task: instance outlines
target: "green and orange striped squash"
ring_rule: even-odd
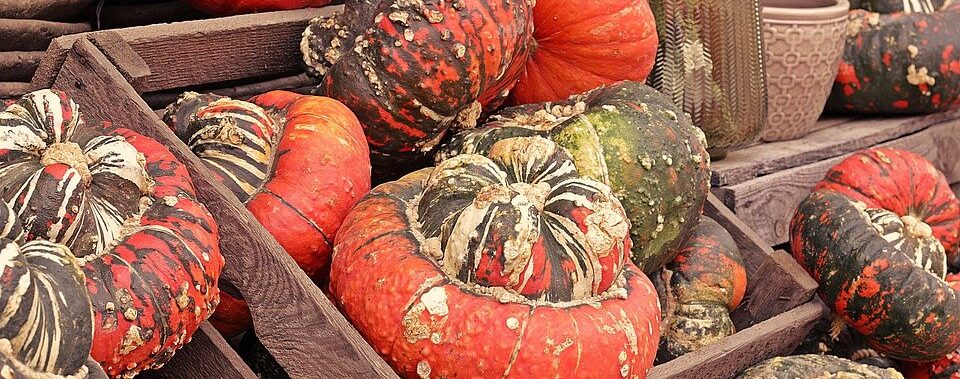
[[[438,152],[438,161],[466,153],[484,154],[496,141],[517,136],[540,136],[549,138],[570,152],[581,174],[608,184],[625,207],[632,223],[631,237],[634,242],[632,259],[646,274],[652,274],[676,256],[681,244],[697,225],[709,186],[709,159],[703,134],[666,96],[639,82],[620,82],[571,97],[565,101],[525,105],[506,109],[494,116],[482,127],[460,132]]]

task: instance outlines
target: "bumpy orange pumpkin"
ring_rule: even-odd
[[[519,137],[496,142],[486,155],[464,154],[375,188],[349,215],[337,237],[331,272],[331,292],[345,313],[375,349],[404,377],[643,377],[653,361],[658,340],[660,309],[652,284],[629,259],[629,222],[623,209],[607,185],[580,176],[566,150],[541,137]]]

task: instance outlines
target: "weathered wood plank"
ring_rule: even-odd
[[[30,91],[31,83],[17,82],[0,82],[0,99],[7,98],[14,98],[18,97]]]
[[[157,370],[146,371],[137,376],[137,378],[148,379],[257,379],[257,377],[225,340],[209,323],[204,322],[193,336],[191,341],[173,356],[172,360]]]
[[[27,82],[31,79],[39,64],[40,60],[43,56],[44,52],[39,52],[29,51],[27,52],[0,52],[0,81],[6,81]]]
[[[789,221],[798,205],[830,167],[838,163],[849,154],[844,155],[810,164],[785,170],[730,186],[713,189],[714,193],[729,207],[769,245],[777,245],[788,241]],[[876,146],[899,148],[919,153],[935,164],[945,175],[951,183],[960,181],[960,114],[953,112],[946,114],[947,120],[918,132],[898,139],[882,143]],[[871,124],[866,124],[861,127],[869,128]]]
[[[309,77],[305,74],[299,74],[270,80],[254,82],[254,83],[209,89],[195,88],[187,88],[168,91],[145,93],[142,97],[151,108],[156,109],[161,109],[174,102],[184,90],[188,90],[205,93],[213,93],[224,96],[240,99],[244,99],[273,90],[284,90],[295,91],[305,87],[313,87],[319,84],[317,80]]]
[[[0,19],[0,51],[41,51],[46,48],[52,39],[65,35],[84,32],[91,30],[88,23],[71,23],[36,20],[10,19]]]
[[[742,303],[731,315],[736,327],[742,329],[787,311],[810,301],[816,293],[817,284],[790,255],[780,250],[774,251],[760,239],[750,227],[745,224],[713,195],[708,195],[708,200],[704,208],[704,214],[714,219],[730,233],[739,246],[747,271],[748,283],[746,295]]]
[[[827,123],[829,127],[796,140],[759,144],[729,153],[726,158],[712,163],[711,167],[712,175],[711,182],[713,186],[728,186],[744,182],[767,174],[816,162],[848,153],[917,132],[930,126],[960,116],[960,110],[956,111],[923,116],[901,117],[878,119],[828,118],[820,121],[821,125]]]
[[[810,331],[821,314],[826,311],[826,307],[817,299],[741,331],[714,344],[705,347],[695,353],[687,354],[665,364],[656,366],[647,374],[650,379],[721,379],[733,378],[737,373],[770,357],[789,354],[799,345],[806,334]]]
[[[197,188],[199,200],[205,204],[220,224],[221,244],[226,263],[222,279],[236,285],[250,304],[255,326],[262,341],[292,378],[333,377],[397,377],[394,373],[310,280],[272,237],[253,217],[228,189],[218,182],[202,162],[161,121],[104,55],[87,39],[78,39],[74,44],[55,83],[55,87],[67,92],[81,104],[88,122],[111,120],[115,125],[131,128],[163,143],[186,165]]]
[[[40,19],[52,21],[60,21],[68,19],[77,15],[90,5],[92,4],[94,0],[4,0],[0,2],[0,18],[23,19]]]

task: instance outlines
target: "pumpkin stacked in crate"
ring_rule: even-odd
[[[331,272],[331,291],[336,302],[367,340],[402,377],[642,377],[653,362],[659,331],[660,308],[652,284],[630,260],[629,219],[608,185],[582,176],[568,152],[548,139],[535,136],[498,140],[483,154],[463,154],[377,187],[352,210],[337,237]]]
[[[531,39],[533,27],[531,16],[532,0],[503,1],[481,0],[440,1],[355,0],[346,2],[344,13],[334,18],[314,20],[305,31],[301,44],[308,73],[323,78],[316,92],[340,100],[358,115],[363,126],[373,154],[372,159],[378,174],[394,178],[416,166],[426,165],[430,154],[449,130],[475,127],[483,111],[491,109],[502,102],[519,77]]]
[[[644,81],[653,68],[658,44],[656,22],[647,0],[608,0],[580,2],[560,0],[537,0],[533,12],[534,32],[530,47],[530,56],[511,95],[511,103],[523,104],[563,100],[573,95],[622,80]]]
[[[665,267],[660,280],[655,280],[663,309],[663,324],[658,361],[666,361],[697,350],[733,334],[736,330],[729,313],[737,308],[745,295],[747,281],[746,270],[736,242],[727,230],[711,218],[702,215],[699,224],[676,258]]]
[[[845,323],[866,337],[868,343],[879,352],[893,358],[912,361],[927,361],[937,359],[960,348],[960,320],[955,317],[960,311],[960,294],[944,280],[947,269],[946,261],[956,259],[957,234],[960,229],[960,206],[942,173],[918,154],[894,149],[873,149],[856,153],[831,169],[810,195],[803,200],[791,222],[791,246],[794,256],[819,284],[818,294]]]
[[[486,153],[493,144],[505,138],[520,136],[540,136],[549,138],[570,151],[581,174],[610,185],[624,206],[632,223],[631,236],[634,243],[631,260],[650,275],[675,257],[682,241],[688,238],[697,224],[709,186],[709,159],[703,134],[666,96],[641,83],[633,82],[620,82],[571,97],[565,101],[526,105],[506,109],[494,116],[482,127],[458,133],[437,155],[440,160],[466,153]]]
[[[100,366],[92,367],[86,365],[94,337],[93,309],[87,289],[85,276],[78,260],[66,246],[45,240],[36,240],[20,244],[26,232],[7,202],[0,202],[0,304],[4,304],[4,315],[0,324],[0,373],[7,377],[41,377],[46,374],[83,377],[92,370],[98,370]]]
[[[371,187],[369,151],[357,117],[339,101],[324,97],[301,95],[285,91],[272,91],[243,101],[210,94],[185,93],[167,109],[163,119],[175,132],[210,168],[218,181],[231,190],[311,278],[318,281],[325,281],[334,238],[346,214]],[[245,304],[230,296],[223,296],[224,304],[213,320],[218,330],[227,335],[235,335],[253,325]]]
[[[886,0],[851,2],[854,8],[865,8],[851,10],[845,51],[827,108],[838,112],[879,113],[930,113],[960,107],[960,40],[955,29],[960,20],[960,4],[954,4],[950,1],[901,1]]]
[[[884,369],[851,361],[846,359],[827,355],[806,354],[786,357],[774,357],[746,370],[737,377],[737,379],[784,379],[807,378],[839,378],[862,379],[904,379],[903,375],[891,368]]]
[[[218,304],[217,281],[224,263],[220,253],[217,225],[204,206],[197,202],[193,185],[185,169],[162,144],[126,129],[91,125],[84,122],[77,104],[62,92],[42,90],[27,95],[0,113],[0,197],[10,205],[19,224],[8,219],[3,230],[10,227],[23,228],[22,236],[16,240],[25,248],[47,241],[62,245],[76,257],[86,278],[85,284],[93,309],[93,341],[91,354],[111,376],[133,376],[142,370],[158,367],[170,359],[176,350],[186,343]]]

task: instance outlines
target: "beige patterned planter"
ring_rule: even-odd
[[[850,6],[848,0],[762,0],[763,29],[766,46],[766,69],[768,81],[768,121],[760,137],[765,141],[776,141],[800,138],[813,131],[817,120],[822,112],[837,72],[838,66],[844,47],[847,16]]]

